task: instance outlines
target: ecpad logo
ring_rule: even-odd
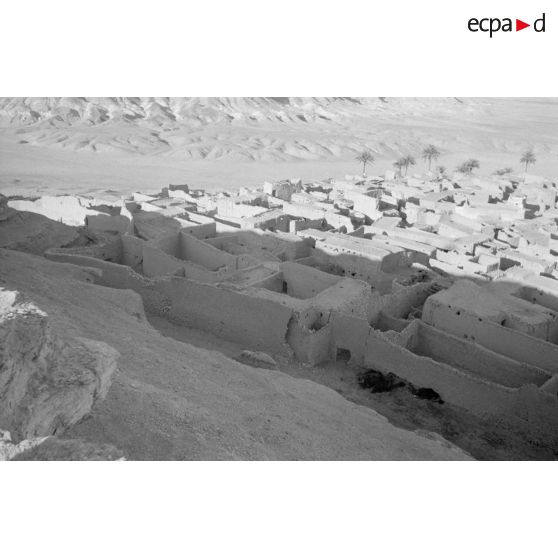
[[[471,18],[468,22],[468,29],[472,32],[488,32],[491,39],[493,34],[500,31],[505,32],[514,32],[512,18],[484,18],[480,19],[476,18]],[[535,32],[545,32],[545,13],[543,13],[541,17],[535,20],[533,24],[533,28]],[[515,31],[520,31],[528,27],[532,25],[519,19],[515,19]]]

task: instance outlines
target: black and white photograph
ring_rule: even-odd
[[[553,459],[558,455],[558,208],[557,200],[558,98],[4,98],[0,100],[2,132],[1,204],[3,369],[1,422],[5,455],[12,459],[252,460]]]
[[[472,555],[483,536],[491,555],[505,550],[495,532],[507,528],[519,538],[505,555],[546,555],[553,515],[531,498],[555,501],[554,463],[558,458],[558,91],[543,61],[555,39],[552,14],[544,5],[521,11],[517,1],[490,12],[479,1],[445,16],[439,9],[421,31],[419,7],[387,6],[383,16],[372,7],[351,19],[341,6],[301,7],[297,20],[294,2],[274,7],[266,29],[247,16],[264,17],[253,1],[161,13],[172,4],[164,0],[160,6],[143,1],[136,12],[102,2],[81,16],[37,6],[21,49],[5,50],[7,65],[0,89],[0,472],[8,491],[0,522],[21,542],[11,522],[27,513],[37,540],[48,540],[62,514],[73,539],[45,555],[71,556],[85,538],[93,540],[85,554],[171,555],[184,551],[195,556],[242,555],[301,555]],[[105,542],[88,533],[93,520],[108,526]],[[533,526],[542,534],[534,547],[526,529]],[[462,546],[456,541],[466,523],[471,534]],[[402,34],[417,39],[391,47]],[[496,515],[503,523],[488,529]],[[527,509],[541,511],[526,520]]]

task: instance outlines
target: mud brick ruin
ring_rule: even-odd
[[[9,201],[9,209],[37,212],[72,225],[82,224],[97,240],[72,246],[49,248],[47,258],[96,269],[97,284],[139,292],[148,312],[242,345],[247,349],[295,358],[311,365],[339,359],[386,374],[390,373],[418,387],[431,388],[445,401],[480,415],[513,415],[525,418],[534,428],[558,428],[558,213],[556,184],[537,176],[497,176],[478,178],[456,172],[453,176],[397,177],[389,170],[384,177],[353,177],[302,184],[300,180],[288,180],[234,193],[210,194],[181,185],[170,185],[155,195],[136,193],[123,200],[91,200],[69,196]]]

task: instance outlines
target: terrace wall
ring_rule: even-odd
[[[121,258],[121,263],[132,268],[135,272],[141,272],[142,270],[144,241],[134,236],[128,235],[123,235],[121,238],[122,253]]]
[[[213,219],[211,222],[203,223],[194,223],[188,224],[181,229],[181,232],[188,234],[198,239],[202,240],[215,237],[217,233],[216,228],[216,223]]]
[[[166,318],[175,323],[210,332],[225,339],[238,343],[247,348],[255,350],[263,350],[278,354],[291,355],[291,350],[286,341],[287,328],[293,314],[293,310],[278,301],[246,294],[221,287],[195,282],[181,277],[172,277],[146,278],[136,273],[128,267],[84,256],[61,254],[49,254],[49,259],[100,269],[103,275],[95,281],[102,286],[124,289],[132,289],[141,295],[146,311]]]
[[[211,271],[215,271],[223,267],[228,267],[232,269],[237,269],[237,257],[214,247],[210,244],[199,240],[188,234],[181,232],[179,237],[181,258],[192,262],[202,266]]]
[[[181,272],[184,266],[184,262],[176,257],[152,245],[146,244],[143,248],[143,274],[147,277],[156,277],[166,275],[173,275],[179,272]]]
[[[540,368],[498,354],[476,343],[472,343],[418,321],[417,334],[411,347],[414,353],[431,358],[435,360],[466,371],[471,374],[508,387],[520,387],[531,382],[539,387],[550,378],[550,374]]]
[[[493,291],[497,283],[492,283],[484,288],[468,280],[461,280],[456,282],[447,290],[439,292],[428,300],[427,305],[444,305],[453,308],[456,318],[466,313],[473,316],[480,321],[491,321],[534,337],[555,343],[558,341],[558,314],[550,309],[532,303],[506,293]]]
[[[518,361],[527,363],[554,373],[558,373],[558,346],[516,330],[510,329],[490,320],[484,319],[436,300],[436,297],[430,297],[426,302],[423,310],[422,319],[436,328],[473,341],[493,351]]]
[[[341,279],[339,276],[332,275],[311,267],[292,262],[283,262],[281,266],[284,281],[287,283],[287,294],[296,298],[305,299],[311,298],[326,289],[338,283]]]

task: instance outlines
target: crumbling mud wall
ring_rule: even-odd
[[[558,373],[558,345],[550,343],[544,340],[504,326],[491,320],[478,317],[453,306],[438,300],[434,297],[430,297],[425,303],[422,318],[426,323],[442,330],[475,342],[495,352],[509,357],[515,360],[533,365],[553,373]]]
[[[264,252],[267,260],[286,261],[291,261],[309,256],[311,249],[309,242],[302,238],[294,234],[281,232],[270,233],[256,229],[248,231],[239,231],[233,234],[229,234],[206,240],[207,243],[221,250],[234,254]]]
[[[322,291],[312,299],[308,300],[305,308],[294,310],[293,318],[290,323],[287,338],[298,360],[314,365],[331,360],[335,358],[335,342],[333,320],[333,315],[354,316],[364,317],[366,305],[371,292],[370,286],[363,282],[345,278],[339,280],[332,286]]]
[[[312,317],[308,320],[308,316],[295,315],[289,322],[286,339],[288,343],[293,350],[295,357],[300,361],[312,365],[316,365],[326,361],[331,360],[331,344],[332,326],[330,322],[322,325]]]
[[[248,287],[253,287],[266,289],[278,292],[283,292],[283,275],[275,263],[271,263],[261,264],[259,263],[249,267],[244,267],[238,270],[226,274],[221,280],[222,283],[238,290]]]
[[[145,243],[146,246],[156,248],[164,252],[164,253],[179,259],[182,258],[182,248],[180,234],[179,232],[173,233],[161,236]]]
[[[240,344],[247,348],[266,351],[278,354],[291,354],[291,350],[285,340],[288,324],[292,314],[292,308],[263,296],[253,296],[237,291],[189,280],[181,277],[170,277],[146,278],[134,272],[129,267],[79,255],[51,254],[50,259],[99,269],[103,272],[96,282],[101,285],[114,288],[131,289],[139,293],[148,312],[164,317],[176,323],[210,332],[216,335]]]
[[[102,241],[102,242],[80,246],[50,249],[53,251],[57,251],[70,254],[81,254],[107,261],[118,263],[122,262],[123,255],[122,242],[120,238],[116,237],[117,238]]]
[[[331,313],[332,329],[332,354],[336,355],[340,351],[346,352],[349,359],[349,363],[355,366],[364,366],[366,350],[366,342],[371,329],[370,325],[365,317],[353,315],[348,315],[341,312],[335,311]]]
[[[366,367],[385,373],[392,373],[419,387],[428,387],[436,391],[443,400],[466,409],[478,415],[512,415],[522,417],[529,416],[530,426],[544,430],[558,428],[558,403],[550,385],[555,376],[520,362],[513,362],[472,343],[467,343],[459,348],[459,352],[455,356],[451,351],[458,351],[456,344],[447,348],[442,345],[451,337],[438,330],[434,331],[416,319],[400,333],[393,331],[382,332],[372,328],[364,318],[335,312],[331,316],[333,349],[332,355],[349,354],[351,364]],[[474,371],[462,369],[459,360],[463,355],[468,355],[464,363],[473,369],[475,362],[481,364]],[[425,345],[434,339],[440,343],[436,348]],[[435,360],[432,356],[432,352],[439,358],[447,362]],[[430,351],[431,357],[419,353]]]
[[[325,271],[329,269],[334,270],[336,274],[364,281],[378,288],[387,282],[391,283],[395,273],[404,268],[408,268],[412,262],[408,252],[396,246],[390,246],[382,242],[319,231],[309,229],[301,232],[300,235],[312,244],[311,258],[300,259],[299,263],[319,268]]]
[[[173,275],[183,271],[184,262],[156,247],[151,245],[148,243],[143,248],[143,274],[147,277],[155,277],[167,275]]]
[[[317,309],[325,315],[334,311],[338,311],[350,315],[366,316],[365,310],[372,293],[371,286],[362,281],[347,278],[343,278],[327,289],[319,293],[312,301],[312,306]]]
[[[286,282],[288,295],[296,298],[303,299],[311,298],[342,280],[339,276],[332,275],[310,267],[293,262],[285,262],[281,264],[281,268],[283,275],[283,280]]]
[[[395,285],[391,293],[371,298],[368,306],[367,313],[368,319],[371,324],[375,324],[378,320],[381,313],[388,315],[394,318],[407,318],[411,312],[417,309],[421,309],[427,299],[434,291],[433,282],[423,282],[408,286]]]
[[[229,270],[226,267],[216,272],[211,271],[200,265],[182,258],[182,254],[181,239],[178,233],[167,236],[163,236],[152,241],[147,242],[141,241],[142,260],[142,264],[141,272],[147,277],[158,277],[168,275],[176,275],[203,282],[214,283],[221,281]]]
[[[182,223],[183,227],[181,231],[194,237],[198,239],[202,240],[215,237],[217,232],[216,229],[216,223],[213,219],[209,222],[203,223],[187,223],[189,224]]]
[[[180,223],[176,220],[170,217],[165,216],[155,211],[134,211],[132,222],[134,234],[145,241],[153,240],[162,236],[168,236],[178,232],[181,227]]]
[[[136,271],[142,272],[143,254],[145,241],[129,235],[123,235],[115,237],[105,237],[100,242],[83,245],[79,243],[71,247],[56,247],[48,249],[45,253],[45,257],[53,259],[55,254],[62,255],[83,256],[120,264],[127,265]]]
[[[314,268],[329,274],[334,275],[341,277],[345,276],[344,270],[340,267],[324,261],[321,261],[312,255],[307,257],[298,259],[296,261],[297,264],[304,265],[309,267]]]
[[[352,251],[350,247],[346,249],[341,248],[335,244],[331,245],[328,242],[317,240],[313,255],[320,264],[329,263],[341,267],[344,271],[345,275],[372,281],[381,272],[392,272],[406,265],[406,261],[401,253],[397,252],[393,253],[370,246],[370,257],[365,257],[360,253]]]
[[[374,328],[384,332],[391,331],[400,332],[408,326],[411,320],[407,318],[396,318],[382,311],[381,311],[376,315],[372,324]]]
[[[206,242],[202,241],[181,231],[179,236],[180,248],[180,258],[202,266],[211,271],[215,271],[225,267],[232,269],[237,269],[237,257],[214,247]]]
[[[198,264],[181,259],[181,253],[180,238],[178,234],[164,235],[152,241],[145,241],[130,235],[123,235],[117,238],[100,243],[72,248],[56,248],[49,250],[46,256],[52,259],[66,255],[82,256],[91,257],[128,266],[138,273],[143,274],[147,277],[155,277],[167,275],[179,275],[193,280],[211,283],[216,283],[222,281],[226,274],[235,271],[224,268],[216,272],[210,271]]]
[[[122,235],[121,240],[122,251],[121,258],[121,263],[132,268],[135,272],[142,273],[143,255],[143,251],[144,241],[132,235]]]
[[[239,289],[201,283],[180,277],[145,278],[128,267],[79,255],[54,255],[56,259],[103,270],[97,282],[111,287],[132,289],[140,294],[148,311],[180,324],[210,332],[251,349],[286,355],[294,354],[300,361],[315,364],[335,358],[341,353],[350,357],[350,363],[397,375],[417,386],[432,388],[446,401],[479,414],[517,414],[523,412],[524,391],[528,385],[534,386],[548,414],[543,416],[536,409],[529,411],[532,420],[540,421],[541,429],[553,423],[558,429],[558,405],[552,393],[553,377],[549,370],[520,358],[506,357],[464,338],[447,333],[414,319],[405,327],[405,314],[428,295],[429,284],[421,283],[402,288],[388,296],[380,296],[365,282],[344,278],[312,298],[303,300],[291,297],[287,293],[252,287]],[[381,331],[369,324],[370,313],[396,321],[394,330]],[[550,345],[543,341],[520,334],[526,338]]]
[[[371,287],[362,282],[332,276],[336,283],[316,296],[303,301],[282,292],[261,288],[263,282],[257,283],[258,287],[230,288],[223,284],[219,286],[192,281],[181,277],[171,276],[148,278],[135,273],[128,267],[80,255],[52,253],[50,259],[101,269],[102,275],[97,282],[102,285],[117,288],[132,289],[141,295],[147,311],[189,327],[205,330],[249,348],[279,354],[290,354],[293,349],[301,361],[312,363],[322,362],[331,358],[331,345],[329,318],[332,308],[349,313],[362,313]],[[273,274],[265,281],[283,282],[281,274]]]
[[[85,226],[89,229],[95,232],[105,232],[123,234],[129,233],[133,231],[133,227],[129,218],[123,215],[115,215],[100,214],[96,215],[87,215],[85,218]]]
[[[431,320],[440,320],[438,316],[443,314],[445,324],[432,323],[441,329],[455,327],[465,317],[481,323],[488,321],[504,326],[508,329],[524,333],[529,336],[537,338],[554,343],[558,342],[558,313],[546,308],[505,293],[494,292],[494,287],[482,287],[469,280],[459,280],[448,289],[432,296],[426,301],[424,310]]]
[[[535,366],[500,355],[477,344],[449,334],[418,321],[412,347],[413,352],[464,370],[472,374],[508,387],[518,387],[531,383],[539,387],[550,379],[550,373]]]
[[[514,294],[524,300],[529,301],[552,310],[558,313],[558,291],[554,292],[548,292],[543,288],[539,288],[536,286],[521,286]],[[557,282],[556,280],[547,280]],[[546,279],[545,277],[541,277],[542,279]]]
[[[179,278],[165,278],[157,281],[155,288],[168,304],[158,312],[172,321],[191,327],[208,331],[220,337],[233,341],[251,349],[267,351],[278,354],[291,354],[285,340],[287,326],[292,315],[291,309],[272,300],[250,296],[236,291]]]
[[[416,354],[406,346],[408,342],[412,346],[413,336],[417,334],[418,322],[413,322],[407,329],[397,336],[371,330],[366,341],[364,365],[384,373],[393,373],[417,386],[430,388],[436,391],[443,400],[467,409],[476,414],[482,415],[488,413],[507,413],[513,402],[515,391],[511,388],[499,385],[479,377],[471,375],[456,367]]]
[[[535,274],[519,267],[515,267],[508,270],[505,275],[495,279],[494,286],[495,289],[504,288],[510,293],[550,309],[558,312],[558,280]]]

